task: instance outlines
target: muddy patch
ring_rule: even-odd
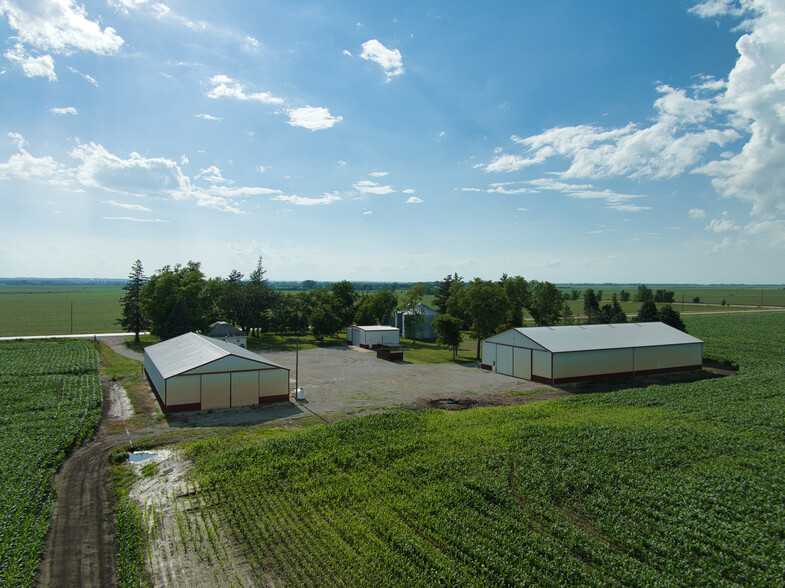
[[[134,410],[125,388],[116,382],[111,382],[109,395],[110,405],[108,413],[108,418],[116,420],[126,420],[134,416]]]
[[[142,506],[148,541],[146,557],[147,568],[154,587],[167,587],[194,586],[213,588],[227,588],[231,586],[258,586],[259,582],[239,545],[228,532],[226,523],[206,498],[205,493],[191,475],[192,464],[178,453],[158,448],[153,457],[131,464],[140,477],[128,495]],[[158,464],[150,469],[149,464]]]
[[[429,404],[431,408],[446,410],[463,410],[478,406],[478,402],[476,400],[465,398],[460,399],[446,398],[436,399],[429,401]]]

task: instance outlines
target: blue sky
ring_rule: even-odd
[[[784,283],[785,271],[785,0],[470,2],[421,3],[102,0],[0,0],[0,263],[0,277],[125,277],[138,257],[149,275],[166,264],[198,260],[209,277],[252,270],[260,254],[271,280],[438,280],[450,273],[495,280],[503,273],[556,282]]]

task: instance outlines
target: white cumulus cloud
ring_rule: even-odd
[[[705,218],[706,214],[706,210],[695,208],[693,208],[688,211],[688,215],[693,219],[698,219]]]
[[[381,186],[377,183],[369,180],[362,180],[353,184],[354,189],[364,194],[368,194],[383,195],[395,192],[393,188],[389,186]]]
[[[268,92],[247,92],[244,85],[225,75],[216,75],[209,79],[212,87],[206,94],[209,98],[215,99],[224,98],[232,98],[244,101],[257,101],[268,104],[283,104],[283,99],[275,96]]]
[[[388,82],[394,77],[403,74],[405,70],[403,65],[402,56],[398,49],[389,49],[376,39],[372,39],[362,44],[363,50],[359,56],[363,59],[373,61],[382,67],[387,77]]]
[[[328,205],[341,200],[340,196],[336,194],[325,194],[319,198],[302,197],[294,195],[289,196],[285,195],[280,195],[273,198],[273,200],[284,201],[301,206],[324,205]]]
[[[423,201],[420,197],[412,196],[406,200],[407,205],[408,204],[418,204],[423,203]]]
[[[68,106],[70,107],[54,107],[48,110],[53,114],[58,115],[77,115],[78,113],[77,108]]]
[[[329,129],[342,120],[342,116],[333,116],[327,108],[306,106],[299,108],[293,108],[288,110],[289,119],[288,124],[294,126],[305,128],[313,131]]]
[[[102,29],[98,22],[90,19],[84,7],[72,0],[39,0],[33,1],[4,0],[0,5],[0,13],[5,13],[11,28],[17,31],[17,37],[20,42],[38,49],[67,55],[75,51],[85,51],[103,55],[116,53],[125,42],[111,26]]]
[[[54,60],[51,55],[44,55],[36,57],[29,54],[21,44],[17,44],[13,47],[6,51],[5,56],[8,60],[20,66],[26,77],[45,77],[51,81],[57,81],[55,70]]]

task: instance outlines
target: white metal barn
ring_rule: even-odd
[[[144,350],[144,371],[164,413],[225,408],[289,400],[289,370],[239,346],[193,333],[188,333],[149,347]]]
[[[400,331],[396,327],[386,326],[358,326],[354,325],[347,328],[347,342],[352,345],[364,348],[373,349],[382,345],[400,345]]]
[[[549,384],[554,384],[702,369],[703,362],[702,351],[703,341],[660,322],[633,323],[521,328],[510,329],[487,339],[482,343],[482,367],[503,374]]]

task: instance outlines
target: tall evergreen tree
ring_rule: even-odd
[[[121,318],[116,321],[123,329],[130,332],[134,332],[135,336],[134,341],[139,344],[140,338],[140,332],[149,329],[149,322],[146,317],[143,307],[142,300],[143,287],[146,281],[142,266],[141,260],[137,259],[133,265],[130,273],[128,282],[123,286],[124,294],[120,301],[122,305],[122,313]]]
[[[588,288],[583,292],[584,310],[587,317],[587,323],[590,324],[598,319],[598,315],[600,314],[599,302],[593,288]]]
[[[453,284],[460,283],[462,284],[463,278],[455,272],[453,275],[447,275],[438,286],[437,291],[433,301],[436,309],[440,314],[448,313],[448,300],[454,291]]]

